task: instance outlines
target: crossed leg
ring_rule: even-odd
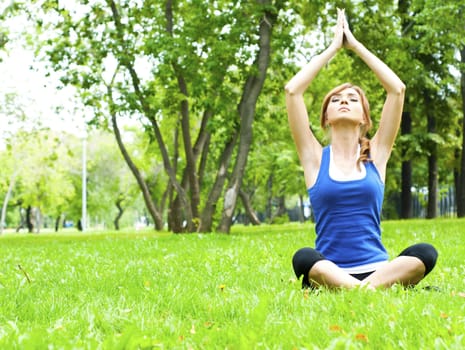
[[[404,286],[411,286],[415,285],[419,282],[434,268],[438,254],[435,248],[429,244],[425,243],[420,243],[409,247],[401,252],[399,256],[379,268],[364,279],[360,280],[347,273],[332,262],[326,259],[317,251],[312,248],[303,248],[296,252],[293,258],[293,265],[297,277],[303,276],[302,286],[325,286],[329,288],[353,288],[357,286],[363,285],[370,289],[374,289],[380,287],[388,288],[394,284],[398,283]]]
[[[309,280],[318,286],[325,286],[329,288],[353,288],[357,286],[364,285],[372,289],[380,287],[388,288],[394,284],[398,283],[404,286],[410,286],[415,285],[423,279],[426,269],[424,264],[419,258],[407,256],[400,256],[380,267],[366,278],[361,281],[347,273],[330,261],[326,260],[321,260],[315,263],[309,272]]]
[[[362,281],[363,284],[366,284],[375,288],[382,287],[388,288],[394,284],[398,283],[406,287],[418,284],[424,277],[426,272],[426,268],[422,261],[418,257],[404,256],[400,256],[379,268]]]

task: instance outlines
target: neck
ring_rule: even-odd
[[[331,142],[332,148],[335,153],[340,154],[344,156],[352,156],[356,154],[359,143],[360,131],[358,127],[356,128],[343,128],[331,128]]]

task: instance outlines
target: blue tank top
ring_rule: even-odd
[[[323,149],[321,164],[316,183],[308,191],[316,224],[316,249],[325,256],[325,258],[333,262],[341,268],[349,268],[388,260],[387,253],[381,241],[380,216],[384,193],[384,185],[375,166],[372,162],[365,163],[366,171],[366,176],[360,180],[338,181],[331,179],[329,175],[330,155],[330,150],[329,146]]]

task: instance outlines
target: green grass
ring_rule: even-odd
[[[451,220],[383,222],[384,243],[392,257],[410,244],[422,241],[433,243],[441,254],[435,269],[414,291],[397,288],[373,292],[361,290],[309,293],[302,291],[293,274],[291,259],[294,251],[303,246],[313,245],[313,226],[296,224],[254,227],[234,227],[232,234],[180,235],[145,232],[141,233],[29,234],[8,234],[0,237],[0,349],[325,349],[465,349],[465,220]],[[422,290],[426,284],[441,287],[441,292]]]

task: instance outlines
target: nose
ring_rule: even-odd
[[[348,104],[348,100],[347,96],[343,95],[344,96],[341,96],[340,100],[340,104]]]

